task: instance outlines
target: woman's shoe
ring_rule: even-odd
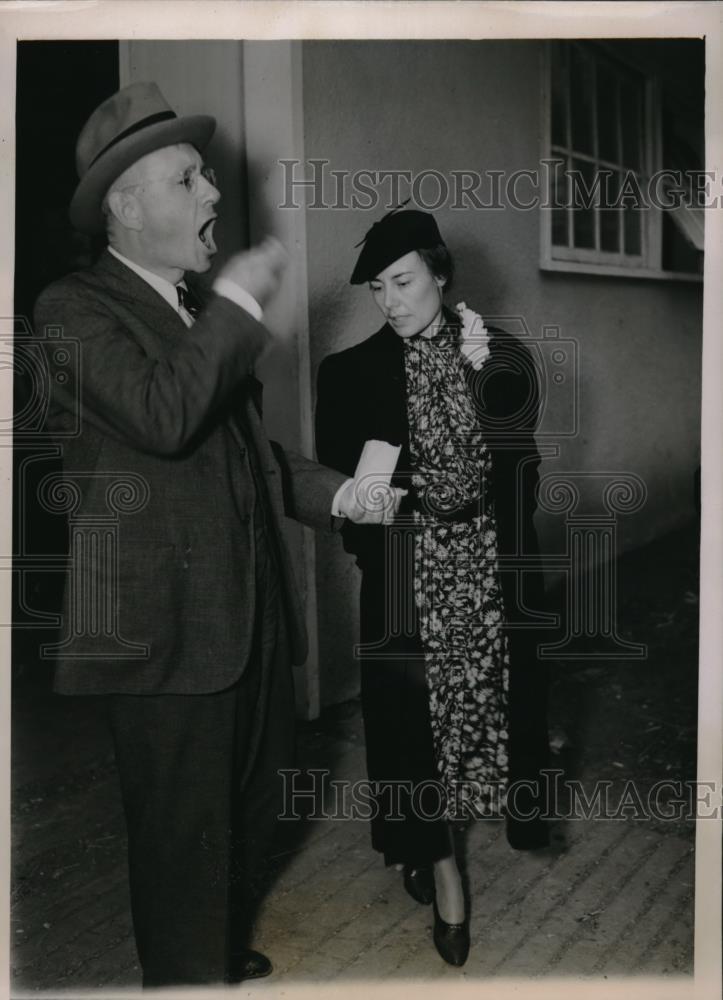
[[[463,966],[467,959],[470,946],[469,923],[468,918],[459,924],[449,924],[440,917],[435,898],[433,907],[434,917],[434,927],[433,936],[435,945],[440,956],[449,964],[455,966]]]
[[[405,865],[403,879],[405,889],[414,900],[423,905],[429,905],[433,901],[435,894],[434,874],[432,866],[415,868]]]

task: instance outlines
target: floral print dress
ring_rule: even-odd
[[[463,371],[466,364],[454,328],[444,328],[433,338],[416,337],[405,341],[405,369],[411,457],[415,473],[412,479],[420,500],[415,512],[414,589],[429,692],[431,725],[439,777],[447,794],[447,818],[458,819],[473,815],[498,815],[503,802],[508,766],[508,736],[507,713],[509,653],[498,564],[496,519],[490,486],[491,457],[477,423]]]

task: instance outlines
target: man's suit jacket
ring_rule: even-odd
[[[52,325],[79,342],[79,367],[63,384],[57,379],[57,342],[46,341],[52,384],[48,424],[56,431],[73,426],[76,392],[80,397],[80,434],[63,441],[64,477],[80,492],[71,516],[80,527],[118,511],[116,555],[74,552],[66,593],[64,623],[71,640],[56,667],[56,690],[67,693],[207,693],[230,687],[244,671],[251,645],[255,611],[253,509],[259,500],[247,449],[255,448],[276,544],[295,663],[307,655],[304,616],[282,532],[284,512],[314,526],[328,528],[332,497],[344,477],[294,454],[274,452],[262,429],[251,365],[270,338],[265,328],[230,300],[214,295],[191,329],[155,290],[106,250],[92,268],[68,276],[48,287],[38,299],[35,315],[36,336]],[[108,614],[117,621],[111,656],[107,637],[93,635],[92,621],[78,614],[94,598],[112,602]],[[114,488],[124,477],[131,486]]]
[[[490,355],[479,372],[466,365],[467,386],[492,457],[491,495],[494,499],[500,557],[538,557],[538,544],[533,520],[539,457],[533,434],[539,417],[539,379],[531,353],[522,341],[498,329],[490,328]],[[316,441],[319,460],[352,476],[365,440],[378,439],[402,446],[393,483],[411,491],[400,507],[401,514],[415,503],[414,490],[410,486],[411,466],[403,341],[387,323],[379,331],[357,345],[326,358],[320,365],[317,384]],[[510,772],[512,780],[536,780],[547,763],[548,744],[546,714],[548,670],[537,658],[535,629],[510,628]],[[370,527],[363,532],[351,523],[341,527],[345,550],[354,554],[363,573],[361,617],[362,642],[378,639],[387,616],[384,605],[389,583],[385,562],[385,527]],[[544,589],[542,571],[518,573],[514,567],[500,573],[507,619],[518,622],[526,617],[525,606],[538,612],[544,608]],[[537,824],[508,823],[508,836],[513,846],[537,846],[547,840]],[[459,329],[459,319],[446,308],[443,314],[451,332]],[[393,585],[411,592],[412,580],[396,578]]]

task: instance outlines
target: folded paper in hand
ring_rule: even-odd
[[[381,509],[391,502],[388,487],[395,469],[402,446],[394,446],[387,442],[376,440],[366,440],[354,474],[354,479],[364,507],[371,510]]]

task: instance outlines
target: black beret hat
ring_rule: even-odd
[[[361,284],[371,280],[392,263],[410,252],[421,249],[427,249],[444,244],[435,220],[431,214],[416,210],[399,211],[395,209],[373,225],[362,241],[364,244],[350,280],[350,284]]]

